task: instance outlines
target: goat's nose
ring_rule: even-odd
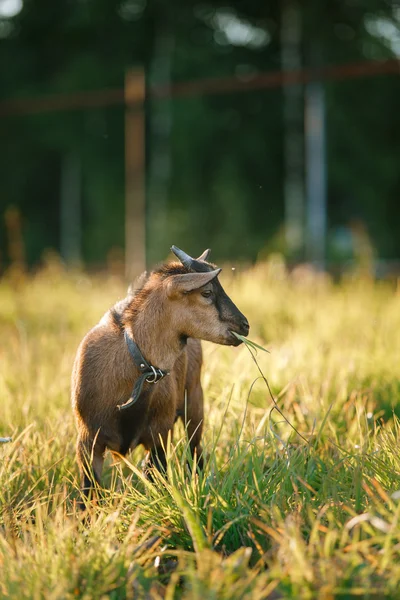
[[[248,320],[244,317],[242,320],[241,325],[243,329],[247,331],[248,334],[250,327]]]

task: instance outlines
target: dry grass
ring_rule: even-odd
[[[168,449],[170,455],[168,481],[145,482],[140,471],[141,451],[136,451],[125,464],[107,468],[105,478],[108,488],[89,528],[81,524],[75,513],[75,502],[79,495],[74,454],[75,432],[69,402],[69,378],[75,351],[82,336],[125,291],[121,281],[106,276],[91,278],[81,274],[66,274],[54,263],[31,279],[0,281],[0,398],[0,436],[13,435],[12,443],[0,444],[0,598],[148,598],[225,599],[297,598],[400,597],[400,491],[399,425],[395,415],[400,393],[400,295],[392,285],[353,278],[335,285],[328,279],[306,270],[288,277],[282,262],[275,260],[225,279],[225,288],[250,319],[252,339],[268,347],[270,354],[259,352],[256,358],[285,416],[307,441],[298,436],[276,411],[264,382],[258,371],[246,347],[226,348],[206,345],[203,379],[207,401],[205,445],[208,457],[204,475],[190,478],[185,466],[186,445],[182,430],[178,430]]]

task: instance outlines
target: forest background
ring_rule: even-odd
[[[248,262],[271,251],[279,251],[295,262],[314,257],[307,254],[309,177],[314,167],[309,158],[305,112],[310,81],[304,80],[288,86],[279,75],[288,71],[307,72],[333,68],[335,77],[316,77],[324,120],[320,135],[322,188],[315,193],[323,204],[324,256],[330,266],[354,258],[358,246],[367,240],[375,257],[388,262],[400,258],[400,189],[399,148],[400,128],[398,60],[400,53],[400,6],[389,0],[282,1],[236,0],[205,2],[182,0],[0,0],[0,134],[2,153],[0,164],[0,269],[19,258],[32,267],[40,262],[45,251],[52,248],[67,260],[78,260],[93,268],[118,263],[125,245],[125,109],[123,99],[124,78],[128,69],[140,67],[145,71],[147,92],[145,101],[146,219],[148,261],[163,260],[172,242],[194,254],[210,245],[218,261],[243,259]],[[114,90],[121,90],[121,101],[106,104],[97,99]],[[172,93],[186,82],[197,82],[194,93]],[[263,74],[277,76],[277,85],[256,85]],[[78,94],[92,98],[82,106],[72,100]],[[64,231],[72,210],[77,222]],[[152,92],[158,87],[173,91],[162,96]],[[13,239],[23,240],[13,257]]]

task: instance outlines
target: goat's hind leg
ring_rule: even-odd
[[[97,439],[79,437],[77,444],[77,460],[79,467],[81,482],[81,488],[83,499],[88,500],[93,499],[95,485],[100,483],[104,460],[105,446],[99,443]],[[84,500],[80,501],[80,508],[85,509],[86,507]]]

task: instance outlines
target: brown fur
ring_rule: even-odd
[[[177,414],[185,415],[192,453],[196,452],[199,460],[202,454],[201,441],[203,421],[203,395],[200,379],[202,352],[199,338],[222,344],[237,345],[237,341],[230,333],[231,329],[247,335],[248,327],[246,320],[222,290],[212,266],[206,263],[205,273],[191,273],[179,263],[171,263],[153,272],[139,291],[115,305],[85,337],[78,350],[72,374],[72,402],[78,429],[77,456],[84,491],[88,493],[94,479],[100,481],[105,449],[123,454],[141,444],[151,453],[152,461],[157,453],[161,464],[165,464],[162,446],[173,427]],[[121,412],[117,406],[126,402],[139,375],[139,371],[132,359],[124,339],[124,328],[128,331],[149,363],[161,369],[170,371],[170,375],[154,385],[145,383],[141,396],[135,405]],[[203,297],[206,290],[213,293],[213,299]],[[207,279],[208,283],[198,288],[190,289]],[[188,393],[185,407],[185,389]]]

